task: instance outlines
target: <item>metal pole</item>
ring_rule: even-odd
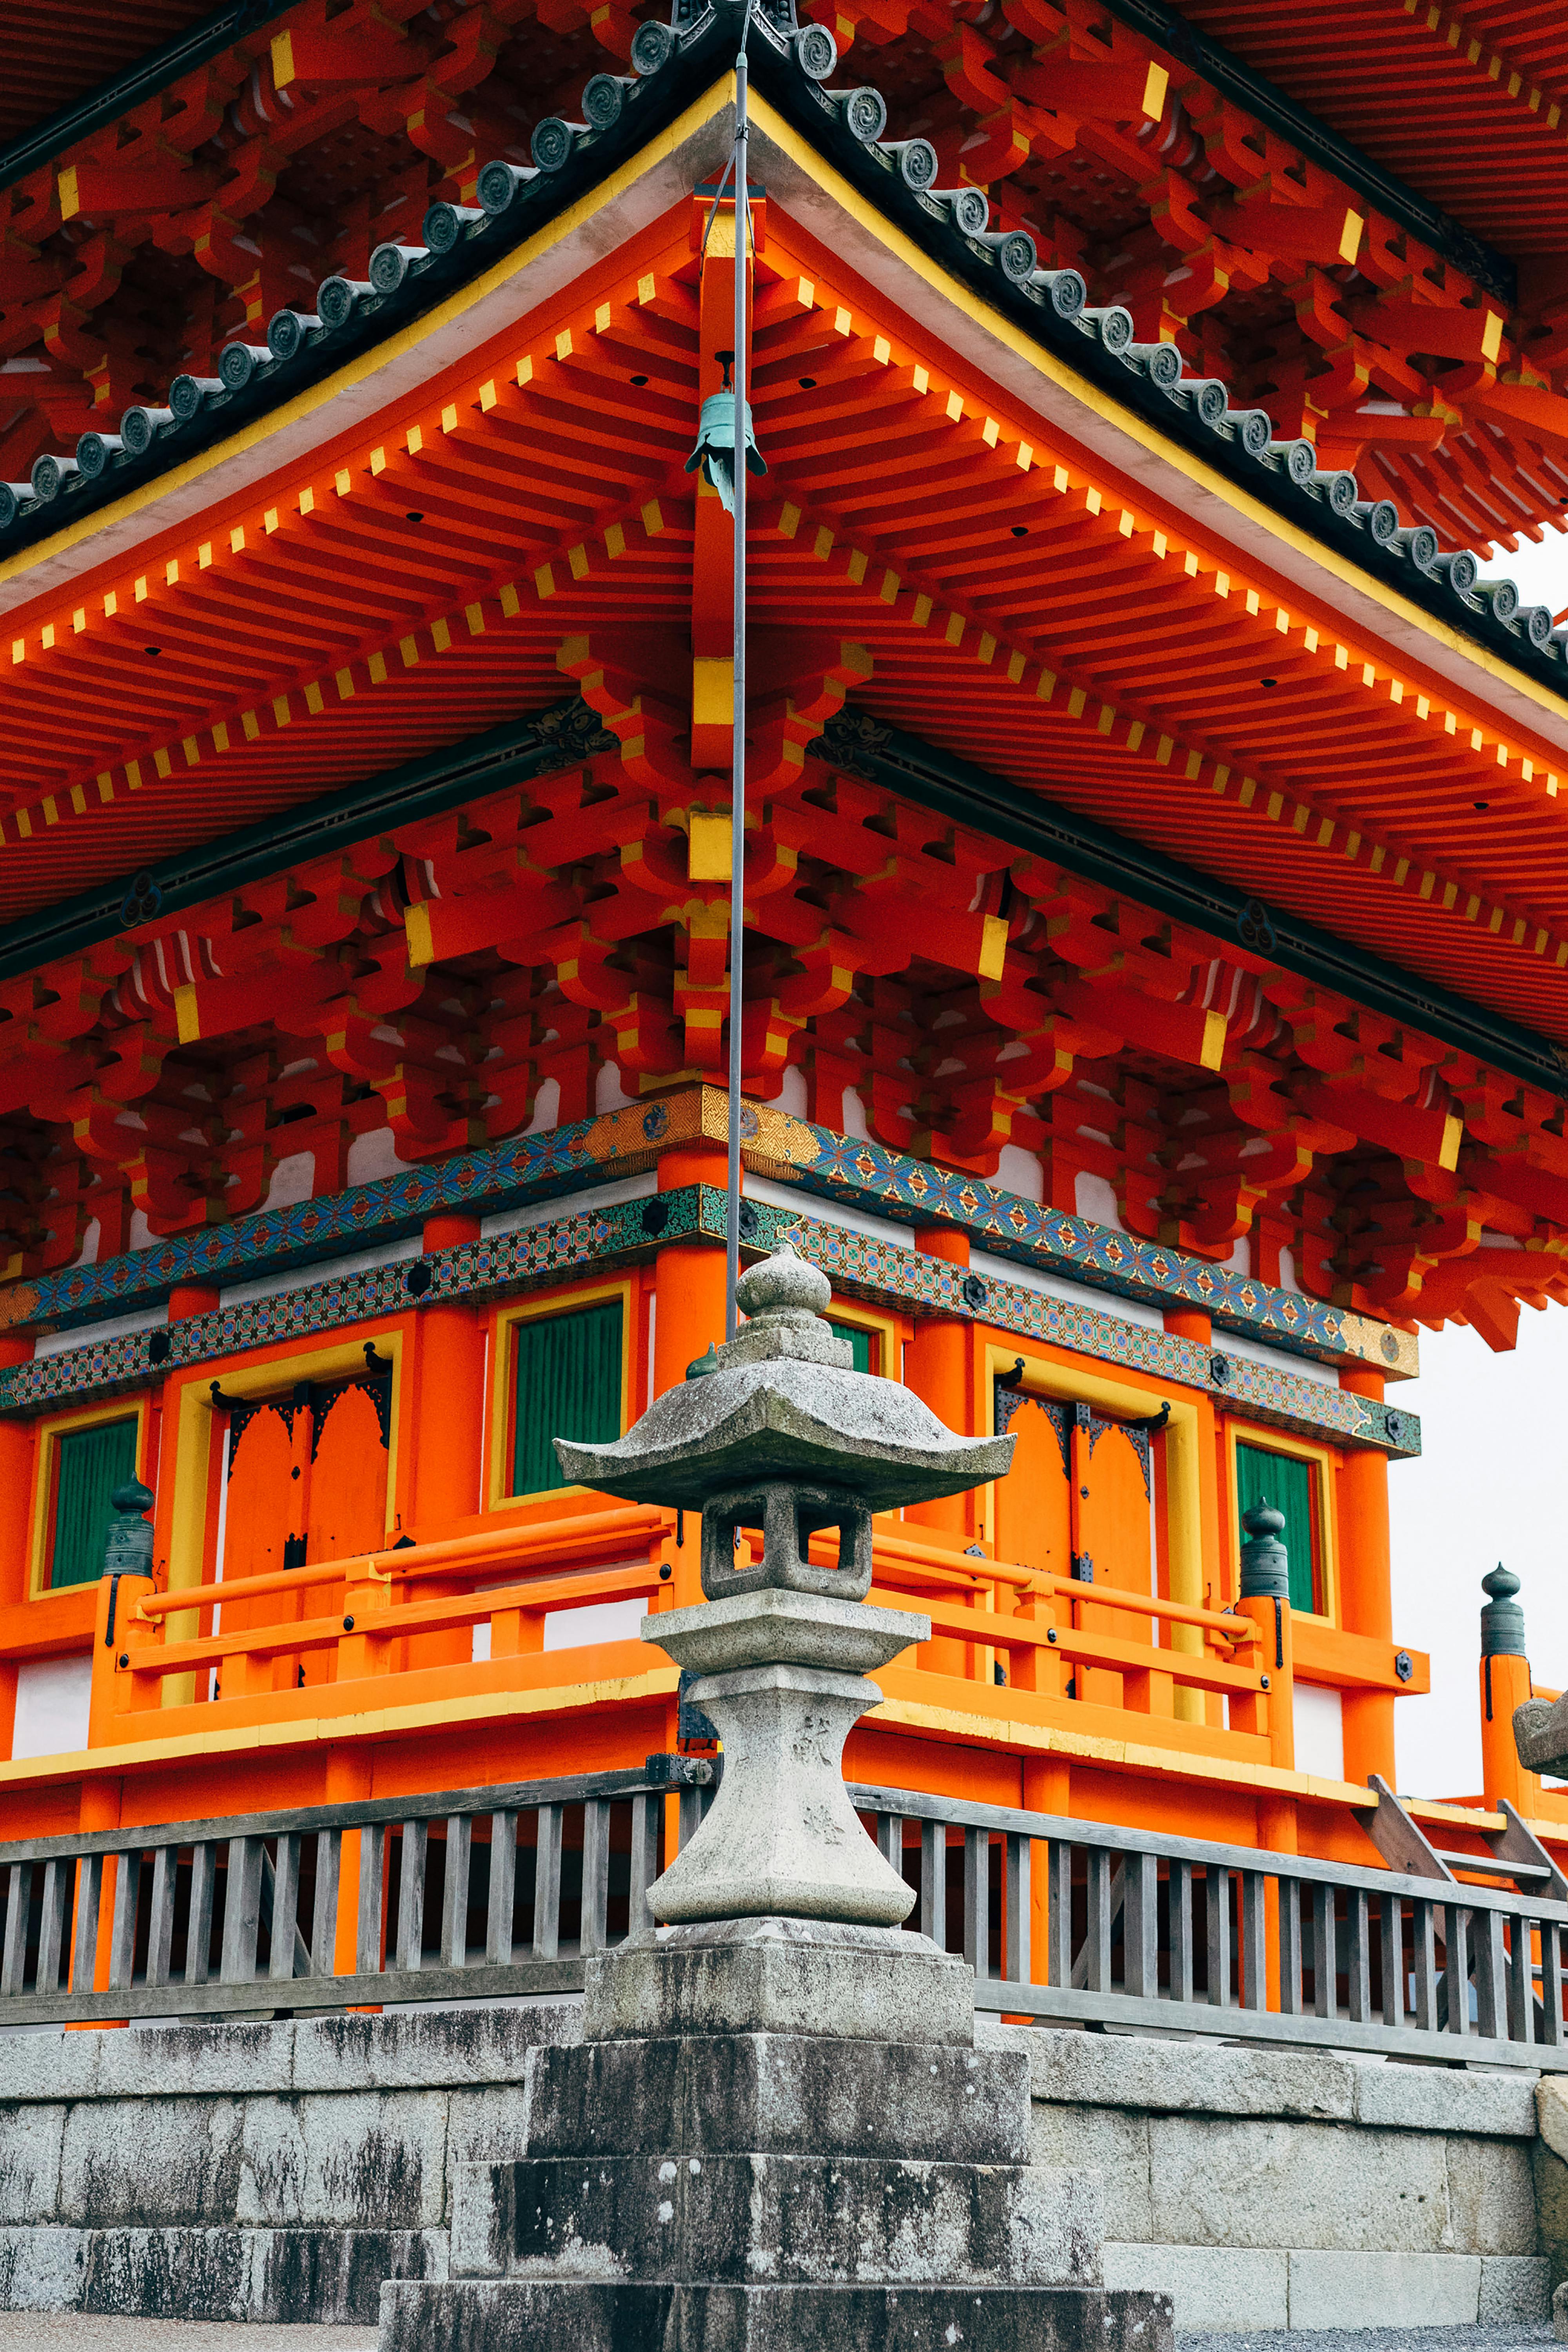
[[[725,1339],[734,1339],[737,1328],[736,1286],[739,1275],[741,1174],[741,1094],[742,1060],[744,881],[746,539],[747,489],[746,440],[749,217],[745,29],[749,31],[749,6],[736,64],[736,123],[734,162],[734,320],[733,323],[734,464],[732,662],[733,667],[727,1190]]]

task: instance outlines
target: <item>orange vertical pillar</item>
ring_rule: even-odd
[[[1391,1642],[1393,1626],[1386,1456],[1373,1448],[1361,1447],[1347,1454],[1338,1479],[1338,1546],[1342,1623],[1346,1631]],[[1345,1779],[1365,1784],[1374,1772],[1396,1786],[1393,1696],[1347,1691],[1342,1694]],[[1384,1388],[1384,1375],[1370,1367],[1342,1368],[1339,1384],[1347,1391],[1381,1402]]]
[[[34,1441],[34,1424],[26,1420],[0,1419],[0,1606],[18,1603],[27,1596]],[[0,1756],[10,1757],[14,1727],[17,1674],[16,1660],[0,1660]],[[30,1360],[35,1342],[19,1336],[0,1337],[0,1369]]]
[[[458,1301],[433,1301],[419,1308],[415,1324],[412,1390],[412,1476],[407,1507],[413,1531],[420,1539],[430,1540],[447,1523],[472,1516],[481,1509],[484,1406],[485,1325],[475,1307]],[[421,1235],[424,1253],[433,1255],[479,1239],[480,1220],[468,1215],[443,1214],[426,1220]]]
[[[118,1777],[100,1776],[82,1781],[79,1801],[79,1829],[82,1833],[121,1827],[122,1783]],[[73,1990],[107,1990],[110,1962],[112,1918],[117,1864],[110,1858],[103,1862],[100,1884],[98,1937],[90,1983],[74,1981],[74,1953],[75,1918],[70,1922],[73,1939]],[[128,2025],[129,2019],[95,2020],[95,2026]]]
[[[972,1435],[976,1428],[973,1393],[973,1339],[971,1324],[960,1318],[942,1315],[919,1315],[905,1353],[904,1376],[908,1385],[949,1429]],[[942,1530],[959,1542],[969,1540],[977,1523],[978,1497],[973,1492],[908,1507],[907,1520]],[[961,1268],[968,1266],[971,1246],[967,1234],[946,1227],[916,1227],[916,1248]]]
[[[472,1517],[484,1508],[485,1320],[479,1309],[461,1301],[427,1299],[415,1318],[411,1377],[405,1393],[410,1401],[410,1463],[393,1505],[416,1540],[429,1541],[452,1532],[452,1523]],[[469,1664],[473,1650],[472,1629],[465,1627],[408,1639],[402,1662],[410,1669]],[[480,1238],[480,1221],[473,1215],[445,1213],[427,1218],[422,1229],[422,1250],[430,1256]],[[404,1596],[433,1601],[461,1595],[470,1588],[462,1576],[402,1588]]]
[[[1501,1564],[1481,1580],[1488,1600],[1480,1613],[1480,1650],[1479,1671],[1483,1789],[1488,1802],[1494,1807],[1505,1799],[1528,1819],[1538,1812],[1539,1777],[1527,1771],[1519,1759],[1512,1727],[1513,1711],[1532,1695],[1522,1610],[1516,1599],[1520,1580]]]
[[[1186,1560],[1192,1560],[1195,1545],[1196,1566],[1187,1576],[1175,1566],[1177,1516],[1182,1507],[1182,1487],[1173,1480],[1167,1465],[1164,1549],[1169,1598],[1222,1608],[1231,1594],[1231,1580],[1221,1551],[1219,1455],[1215,1415],[1205,1394],[1197,1395],[1196,1528],[1187,1530]],[[1167,1310],[1163,1318],[1165,1332],[1207,1350],[1212,1345],[1212,1318],[1206,1310],[1185,1307]],[[1223,1721],[1221,1698],[1190,1687],[1177,1687],[1173,1707],[1177,1720],[1218,1725]],[[1174,1651],[1200,1658],[1205,1650],[1202,1629],[1194,1625],[1174,1623],[1160,1637]]]
[[[1048,1755],[1026,1755],[1021,1760],[1021,1801],[1024,1811],[1066,1818],[1071,1814],[1070,1765],[1066,1758]],[[1049,1879],[1047,1846],[1036,1843],[1031,1849],[1029,1981],[1044,1983],[1048,1980],[1049,1927]]]
[[[710,1243],[678,1242],[659,1251],[656,1263],[651,1386],[655,1397],[685,1380],[688,1367],[724,1339],[725,1265],[723,1248]],[[723,1190],[727,1181],[727,1155],[721,1145],[703,1144],[666,1153],[659,1165],[659,1192],[670,1192],[692,1183]],[[681,1539],[673,1553],[672,1605],[679,1608],[700,1601],[700,1527],[695,1514],[685,1514],[680,1528]],[[676,1709],[671,1701],[666,1742],[672,1749],[676,1742]]]
[[[161,1402],[154,1417],[155,1450],[150,1447],[142,1477],[154,1495],[153,1518],[154,1529],[153,1564],[158,1580],[166,1587],[172,1576],[175,1544],[177,1486],[176,1475],[181,1418],[178,1410],[163,1411]],[[208,1284],[175,1284],[170,1294],[166,1316],[170,1327],[215,1310],[221,1304],[219,1289]],[[194,1703],[197,1695],[195,1674],[169,1677],[162,1685],[162,1704],[171,1706]],[[196,1634],[199,1623],[194,1615],[164,1622],[166,1637],[174,1641]],[[204,1562],[199,1549],[195,1558],[182,1562],[184,1582],[202,1582]],[[215,1444],[221,1454],[223,1426],[219,1423]],[[212,1562],[213,1572],[222,1575],[223,1563],[220,1558]],[[204,1669],[201,1696],[206,1696],[206,1680]]]
[[[333,1954],[333,1973],[351,1977],[356,1969],[362,1838],[385,1838],[385,1830],[379,1826],[371,1831],[350,1830],[343,1833],[339,1860],[339,1885]],[[373,1794],[373,1755],[368,1746],[331,1748],[327,1759],[324,1798],[328,1805],[345,1805],[367,1800]],[[380,2014],[380,2004],[352,2005],[349,2013]]]

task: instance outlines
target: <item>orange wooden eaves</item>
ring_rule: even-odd
[[[1503,727],[1481,691],[1464,708],[1437,676],[1406,672],[1272,577],[1040,423],[850,277],[773,206],[757,286],[754,414],[771,472],[752,505],[752,626],[777,635],[830,628],[868,646],[875,667],[859,705],[1543,1028],[1562,1032],[1560,966],[1568,961],[1568,873],[1552,746]],[[687,727],[694,497],[683,463],[694,439],[698,379],[696,270],[682,219],[665,244],[599,271],[466,367],[437,376],[314,467],[293,468],[159,546],[158,561],[93,573],[65,604],[19,614],[0,689],[5,784],[0,828],[0,914],[21,912],[561,698],[563,641],[586,635]]]

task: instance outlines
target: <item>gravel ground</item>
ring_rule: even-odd
[[[1468,2326],[1268,2331],[1247,2334],[1179,2333],[1176,2340],[1181,2352],[1514,2352],[1552,2342],[1552,2330],[1547,2322],[1519,2326]]]
[[[78,2315],[0,2312],[0,2352],[25,2346],[38,2352],[377,2352],[377,2329],[374,2324],[334,2326],[195,2322]],[[1553,2340],[1550,2323],[1514,2326],[1263,2331],[1253,2334],[1177,2332],[1177,2352],[1532,2352]]]
[[[298,2326],[137,2319],[92,2315],[0,2313],[0,2347],[27,2347],[29,2352],[376,2352],[377,2331],[374,2326]]]

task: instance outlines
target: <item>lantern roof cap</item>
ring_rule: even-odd
[[[955,1435],[903,1383],[855,1370],[850,1349],[821,1317],[832,1295],[826,1277],[787,1244],[742,1276],[736,1298],[752,1316],[733,1341],[716,1347],[685,1382],[664,1392],[625,1436],[606,1445],[554,1440],[566,1477],[634,1501],[697,1509],[712,1495],[752,1481],[803,1480],[847,1491],[873,1511],[952,1496],[1006,1472],[1015,1443],[1011,1436],[973,1439]]]

